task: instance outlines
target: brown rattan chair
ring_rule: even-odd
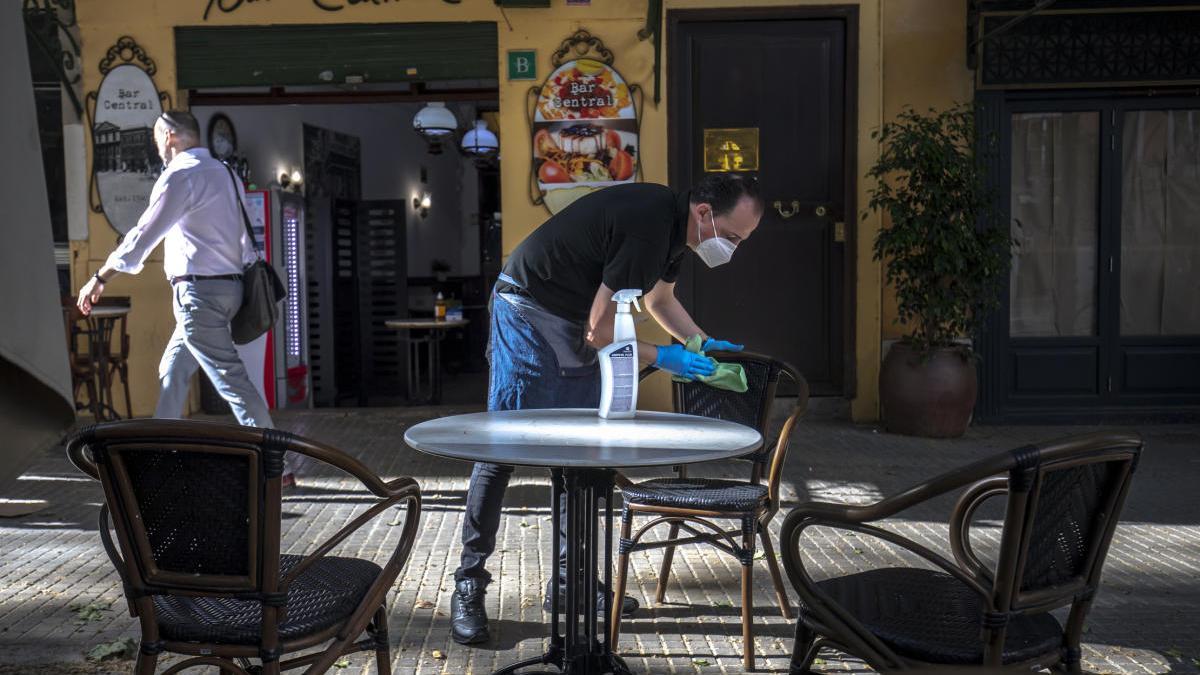
[[[71,462],[103,484],[106,501],[100,512],[100,539],[120,574],[131,613],[139,618],[142,636],[135,672],[141,675],[153,674],[159,653],[170,652],[192,656],[170,667],[164,675],[198,665],[215,665],[224,673],[249,674],[251,658],[261,661],[261,672],[271,674],[307,665],[306,673],[325,673],[342,654],[374,650],[379,673],[390,673],[385,601],[413,546],[420,515],[420,490],[410,477],[385,482],[353,458],[336,449],[277,430],[181,420],[125,420],[87,427],[70,438],[67,449]],[[280,554],[281,480],[284,454],[301,453],[354,475],[378,499],[343,528],[303,556]],[[332,549],[367,522],[402,502],[405,506],[404,525],[388,561],[382,568],[369,560],[328,555]],[[288,654],[331,642],[321,651],[281,660]]]
[[[940,664],[987,667],[1048,667],[1071,673],[1080,673],[1080,642],[1084,622],[1098,587],[1101,569],[1142,447],[1141,438],[1130,434],[1094,434],[1070,437],[1001,453],[942,475],[875,504],[858,506],[811,502],[796,507],[786,516],[780,536],[785,569],[802,599],[790,673],[806,673],[821,646],[828,646],[859,657],[881,672]],[[875,537],[911,552],[939,569],[885,567],[815,582],[803,564],[801,539],[807,527],[836,528]],[[949,541],[955,562],[890,530],[871,524],[935,497],[965,487],[950,516]],[[1002,498],[1005,511],[994,563],[985,564],[972,548],[972,521],[982,504],[993,498]],[[1070,605],[1065,627],[1049,612]]]
[[[709,544],[735,557],[741,565],[742,626],[745,668],[753,669],[754,653],[752,630],[752,576],[756,537],[760,539],[783,617],[793,618],[767,526],[779,508],[779,483],[791,435],[808,404],[808,384],[792,366],[763,355],[741,352],[713,354],[720,362],[741,364],[746,371],[748,392],[738,393],[722,390],[697,382],[675,383],[673,392],[675,412],[711,417],[740,423],[761,431],[765,446],[742,459],[750,461],[748,481],[740,481],[687,477],[686,467],[677,467],[678,477],[633,483],[622,477],[618,478],[624,500],[615,597],[624,597],[630,552],[665,548],[656,593],[656,602],[663,603],[675,546],[696,543]],[[798,389],[796,400],[775,442],[770,444],[767,427],[781,373],[794,381]],[[663,541],[642,542],[642,536],[662,523],[670,527]],[[616,646],[620,629],[620,605],[612,612],[610,643]],[[653,519],[632,533],[634,515],[652,515]],[[732,530],[715,523],[711,519],[738,520],[738,526]]]

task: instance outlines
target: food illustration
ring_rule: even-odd
[[[617,182],[629,180],[634,175],[636,150],[632,141],[624,144],[621,132],[592,123],[580,123],[552,130],[547,128],[539,129],[534,136],[535,161],[539,164],[537,171],[539,182],[550,184],[576,182]]]
[[[611,66],[596,60],[584,58],[564,63],[555,70],[541,87],[533,91],[538,94],[533,119],[533,174],[544,202],[553,213],[584,194],[610,185],[637,180],[638,126],[630,88]]]

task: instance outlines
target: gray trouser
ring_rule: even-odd
[[[223,399],[227,402],[241,425],[270,428],[274,426],[265,403],[249,378],[246,368],[235,348],[229,323],[241,305],[243,294],[242,281],[210,279],[192,282],[182,281],[173,285],[173,309],[177,324],[159,364],[160,395],[155,413],[156,418],[182,418],[187,400],[191,378],[198,368],[203,369]]]

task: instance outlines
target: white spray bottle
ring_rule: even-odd
[[[599,352],[601,375],[601,394],[599,416],[609,419],[634,417],[636,413],[639,369],[637,339],[633,320],[629,306],[631,302],[641,311],[636,298],[642,294],[641,289],[625,289],[615,292],[611,300],[618,303],[614,321],[613,342]]]

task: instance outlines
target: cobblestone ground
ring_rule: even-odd
[[[276,419],[281,427],[343,448],[386,477],[412,475],[421,483],[425,502],[420,539],[389,602],[395,673],[487,673],[500,666],[541,653],[546,627],[540,605],[550,541],[547,475],[519,469],[509,490],[487,602],[493,621],[493,641],[477,648],[460,647],[447,637],[450,598],[469,465],[427,457],[403,446],[403,430],[424,419],[468,409],[446,407],[281,412]],[[17,480],[0,487],[0,497],[48,500],[49,507],[28,517],[0,519],[0,673],[84,673],[129,672],[128,660],[87,661],[84,655],[95,647],[138,636],[135,622],[125,610],[119,582],[98,541],[95,520],[101,496],[99,486],[75,471],[58,448],[43,455]],[[1200,504],[1195,487],[1200,474],[1200,426],[1140,427],[1148,444],[1106,566],[1104,580],[1086,632],[1085,668],[1102,673],[1200,673]],[[1092,427],[975,427],[962,440],[936,441],[898,437],[836,419],[834,414],[813,414],[796,433],[784,478],[784,510],[805,499],[866,502],[995,451]],[[636,673],[741,673],[738,563],[709,548],[689,547],[678,550],[665,605],[652,603],[659,550],[634,555],[629,592],[640,600],[644,609],[623,624],[620,649]],[[300,553],[363,510],[364,490],[326,466],[306,466],[298,488],[285,496],[284,549]],[[805,548],[809,565],[822,577],[899,561],[901,557],[877,542],[820,531]],[[755,633],[760,669],[785,673],[793,627],[779,616],[765,564],[758,562],[754,571]],[[950,497],[890,520],[890,527],[944,553]],[[342,547],[342,553],[383,560],[397,530],[386,515]],[[864,672],[862,663],[825,652],[816,671]],[[731,463],[700,467],[693,474],[741,477],[742,465]],[[362,655],[351,657],[340,673],[374,673],[373,662]],[[771,528],[776,538],[782,513]]]

